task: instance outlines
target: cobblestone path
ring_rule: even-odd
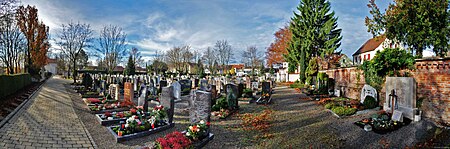
[[[85,131],[85,128],[76,114],[73,108],[71,100],[66,91],[62,83],[71,83],[69,81],[58,78],[50,78],[33,99],[26,104],[13,118],[0,129],[0,148],[94,148],[89,138],[90,135]]]

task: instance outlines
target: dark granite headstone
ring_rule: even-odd
[[[192,82],[189,80],[179,80],[181,81],[177,81],[180,83],[181,87],[181,94],[184,95],[189,95],[192,85]]]
[[[226,97],[228,102],[228,106],[230,110],[233,110],[238,108],[238,102],[237,97],[238,99],[237,93],[238,93],[236,85],[232,84],[227,84],[226,87]]]
[[[147,88],[144,84],[142,87],[141,85],[140,92],[139,90],[140,94],[138,100],[138,106],[143,106],[143,111],[146,112],[148,111],[148,103],[146,97],[147,99]]]
[[[174,102],[175,98],[173,92],[174,92],[173,89],[175,87],[171,86],[167,86],[169,87],[163,87],[162,89],[160,101],[160,104],[165,107],[168,108],[167,115],[168,113],[169,123],[171,123],[173,122],[174,108]]]
[[[237,93],[237,98],[241,98],[243,93],[244,88],[244,84],[240,84],[242,83],[238,84],[237,90],[238,88]]]
[[[271,94],[271,89],[270,82],[262,82],[262,91],[263,93],[267,93]]]
[[[190,123],[193,124],[200,122],[202,120],[206,121],[204,122],[208,122],[210,121],[211,111],[211,105],[212,107],[211,98],[211,93],[204,91],[197,90],[195,93],[195,96],[192,96],[191,100],[189,100],[189,107],[190,105],[189,115]]]

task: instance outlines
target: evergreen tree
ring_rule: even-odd
[[[291,20],[291,24],[290,29],[292,33],[292,38],[288,50],[288,54],[284,55],[286,59],[291,65],[300,66],[300,81],[304,82],[306,78],[305,75],[306,68],[311,58],[320,56],[324,58],[332,54],[340,45],[341,35],[341,29],[337,29],[337,18],[333,16],[335,15],[334,11],[330,11],[330,3],[325,0],[302,0],[297,8],[299,13],[294,12],[294,16]]]
[[[125,75],[134,75],[135,73],[135,64],[133,59],[131,55],[130,54],[126,68],[124,72]]]

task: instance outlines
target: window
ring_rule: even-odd
[[[366,60],[366,55],[364,55],[364,60]]]
[[[366,59],[370,60],[370,54],[368,54],[368,58]]]

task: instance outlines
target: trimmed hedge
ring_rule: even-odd
[[[10,95],[23,88],[24,87],[29,85],[30,83],[31,85],[31,75],[29,74],[15,74],[13,75],[0,75],[0,99],[2,99],[9,95]]]

